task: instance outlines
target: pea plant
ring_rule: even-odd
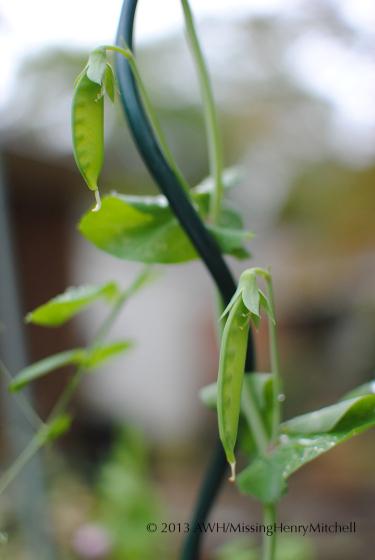
[[[188,0],[181,0],[187,35],[201,88],[211,176],[192,188],[175,160],[141,76],[132,46],[133,27],[137,0],[125,0],[120,20],[117,44],[100,46],[91,53],[87,63],[75,82],[72,106],[72,130],[74,158],[84,180],[95,196],[95,207],[84,214],[79,224],[81,234],[98,248],[118,258],[144,263],[146,267],[128,289],[122,289],[112,282],[99,286],[88,285],[69,289],[27,315],[27,322],[56,328],[99,299],[105,300],[110,307],[109,313],[89,347],[66,350],[29,366],[12,378],[9,388],[16,393],[29,383],[65,365],[74,365],[76,370],[47,420],[42,422],[20,397],[18,402],[35,426],[37,434],[20,457],[0,479],[0,491],[4,491],[27,461],[48,441],[59,436],[69,428],[71,418],[67,410],[71,398],[84,375],[106,360],[130,348],[131,342],[126,340],[104,343],[105,338],[124,305],[154,275],[148,265],[183,263],[200,257],[213,279],[218,297],[218,320],[221,326],[218,382],[202,389],[201,397],[205,404],[217,411],[219,441],[200,492],[192,519],[192,529],[186,538],[181,556],[183,560],[196,560],[199,554],[200,534],[193,526],[206,519],[230,464],[230,482],[235,482],[240,491],[260,501],[263,507],[265,524],[276,523],[278,504],[286,492],[289,477],[304,465],[343,442],[375,425],[375,403],[374,384],[370,382],[345,395],[336,404],[284,421],[282,411],[283,393],[277,334],[277,323],[271,270],[255,267],[244,270],[236,284],[222,255],[230,255],[239,259],[249,259],[246,244],[253,234],[245,228],[242,217],[228,202],[227,192],[239,181],[234,170],[224,169],[220,132],[211,84]],[[105,97],[115,103],[118,90],[134,140],[151,174],[162,191],[158,196],[131,196],[113,192],[101,198],[98,185],[104,159],[104,133]],[[270,373],[257,373],[251,332],[264,320],[268,321]],[[261,554],[262,560],[275,560],[277,552],[276,533],[264,535]],[[243,467],[236,477],[236,457],[240,454]]]

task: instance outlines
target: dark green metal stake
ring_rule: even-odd
[[[216,243],[208,232],[185,193],[181,188],[173,172],[166,161],[161,151],[142,103],[130,66],[125,58],[117,54],[116,59],[116,68],[122,104],[134,139],[138,149],[150,173],[169,202],[171,208],[205,264],[226,305],[236,289],[236,284],[226,264]],[[198,560],[201,532],[193,529],[205,521],[215,500],[227,469],[227,464],[221,443],[218,439],[212,459],[206,473],[193,514],[189,532],[185,541],[180,560]],[[117,35],[117,44],[122,47],[125,42],[131,49],[133,44],[133,29],[137,0],[124,0]],[[254,371],[254,354],[252,341],[250,336],[248,347],[246,371]]]

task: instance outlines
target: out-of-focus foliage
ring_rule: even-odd
[[[147,523],[158,523],[163,517],[163,509],[152,482],[149,471],[149,454],[146,443],[142,435],[134,429],[128,427],[121,432],[108,459],[101,469],[98,485],[98,507],[97,520],[108,530],[112,543],[111,560],[153,560],[157,558],[169,559],[167,536],[159,533],[147,533],[146,527]]]
[[[276,560],[314,560],[316,557],[310,540],[306,537],[296,536],[283,536],[277,538],[277,543]],[[244,537],[230,541],[220,548],[216,555],[214,560],[260,560],[261,556],[261,552],[252,539]]]

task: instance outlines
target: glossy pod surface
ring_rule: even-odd
[[[86,72],[83,72],[78,79],[76,84],[72,108],[72,124],[73,146],[75,160],[78,167],[90,190],[97,190],[97,184],[99,175],[103,164],[104,156],[104,103],[101,86],[93,82],[87,77]]]
[[[249,325],[249,311],[245,308],[241,295],[231,308],[223,331],[219,362],[217,407],[219,430],[219,434],[229,463],[232,469],[232,480],[234,477],[235,457],[234,452],[237,436],[240,411],[241,395],[247,348]]]

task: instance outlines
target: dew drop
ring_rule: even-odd
[[[277,400],[280,402],[284,402],[286,398],[285,394],[282,393],[277,396]]]
[[[302,438],[298,439],[298,444],[303,446],[307,446],[311,445],[312,440],[307,438]],[[313,448],[315,451],[316,447],[316,446],[314,446]]]

